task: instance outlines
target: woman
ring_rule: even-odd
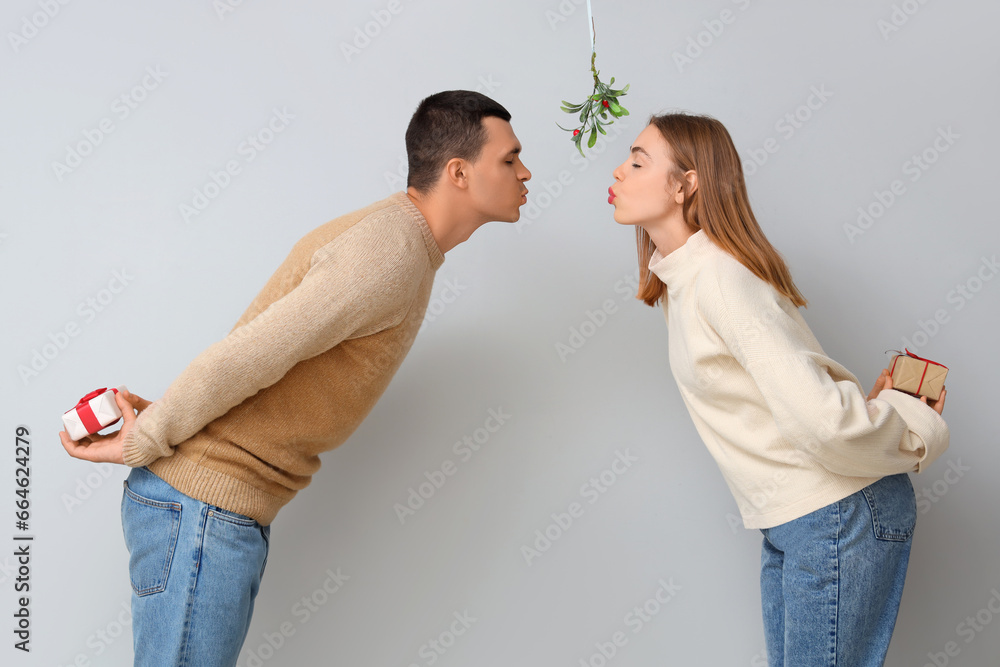
[[[651,306],[661,301],[668,329],[670,368],[697,430],[716,461],[740,509],[745,527],[760,529],[763,535],[760,585],[769,665],[882,665],[897,616],[916,517],[915,494],[906,472],[920,472],[949,446],[949,430],[941,416],[946,391],[934,402],[895,390],[884,368],[867,399],[855,375],[825,354],[797,308],[808,304],[795,286],[787,266],[758,226],[748,199],[739,156],[725,127],[712,117],[679,114],[654,115],[631,148],[629,158],[614,170],[609,196],[617,223],[636,226],[640,279],[639,298]]]

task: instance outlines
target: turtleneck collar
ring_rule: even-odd
[[[429,227],[425,217],[411,200],[405,191],[399,191],[390,196],[390,199],[396,202],[405,212],[411,216],[418,225],[420,229],[427,249],[431,266],[435,271],[442,265],[445,259],[444,255],[441,251]]]
[[[665,256],[660,253],[659,249],[655,249],[649,261],[648,268],[665,284],[669,286],[683,280],[685,276],[690,275],[697,267],[706,254],[713,248],[714,244],[705,233],[702,228],[687,238],[685,243]]]

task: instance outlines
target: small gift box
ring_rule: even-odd
[[[74,408],[64,413],[62,419],[70,438],[76,441],[88,435],[93,434],[121,419],[122,414],[115,400],[116,389],[99,388],[82,397]]]
[[[941,393],[948,370],[943,364],[916,356],[904,348],[907,354],[898,354],[893,357],[889,371],[893,384],[893,388],[917,396],[926,396],[931,400],[937,400]]]

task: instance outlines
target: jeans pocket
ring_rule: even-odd
[[[129,566],[131,585],[136,595],[140,597],[165,591],[178,536],[181,516],[181,506],[178,502],[160,501],[141,496],[131,489],[125,481],[122,503],[122,519],[125,542],[130,555]]]
[[[257,522],[253,518],[227,510],[217,506],[211,505],[208,508],[213,517],[240,526],[248,527],[257,525]]]
[[[269,549],[269,527],[263,526],[253,518],[214,506],[209,506],[208,521],[206,525],[206,545],[209,534],[213,546],[221,549],[230,554],[244,554],[262,560],[257,576],[258,582],[262,577]]]
[[[871,510],[874,534],[878,540],[904,542],[911,538],[914,530],[917,512],[915,494],[908,475],[903,473],[884,477],[862,490]]]

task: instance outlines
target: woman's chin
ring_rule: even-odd
[[[614,219],[617,224],[625,226],[631,226],[635,224],[630,221],[623,219],[616,209],[614,215]]]

